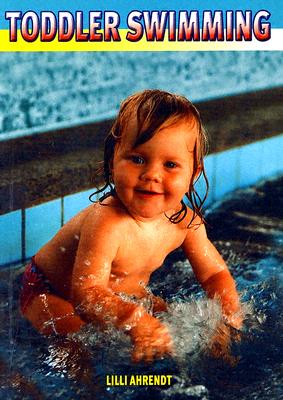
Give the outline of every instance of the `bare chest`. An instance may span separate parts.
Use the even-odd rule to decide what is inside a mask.
[[[173,226],[166,229],[153,229],[146,231],[133,231],[129,234],[126,233],[122,244],[113,263],[111,272],[115,275],[119,275],[123,270],[123,274],[133,277],[134,276],[142,278],[146,281],[149,279],[151,273],[161,266],[168,254],[180,246],[184,240],[185,236],[185,231]]]

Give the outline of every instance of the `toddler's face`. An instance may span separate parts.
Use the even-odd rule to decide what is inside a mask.
[[[180,202],[184,195],[188,190],[192,178],[194,161],[194,149],[197,136],[197,124],[193,122],[187,122],[183,121],[161,129],[148,141],[133,148],[133,134],[127,132],[127,137],[130,140],[125,139],[116,147],[113,162],[112,175],[114,182],[117,195],[120,200],[134,218],[141,220],[153,219],[162,214],[171,210],[175,212],[180,209]],[[132,128],[130,123],[127,129]]]

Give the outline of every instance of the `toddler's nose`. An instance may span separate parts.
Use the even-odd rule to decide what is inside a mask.
[[[154,166],[147,166],[143,171],[141,174],[141,179],[145,181],[150,181],[161,182],[162,178],[160,169],[158,167]]]

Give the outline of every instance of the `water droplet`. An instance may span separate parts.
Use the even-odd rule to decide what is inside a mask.
[[[124,324],[124,331],[130,331],[132,327],[130,324],[126,324],[125,326]]]

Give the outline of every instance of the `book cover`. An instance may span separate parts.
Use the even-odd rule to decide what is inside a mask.
[[[190,399],[278,398],[282,396],[282,376],[280,372],[280,286],[280,266],[282,262],[282,191],[283,55],[282,11],[277,2],[215,1],[137,2],[133,4],[110,0],[104,2],[52,1],[46,4],[30,1],[6,1],[0,5],[0,215],[0,293],[1,321],[0,392],[3,398],[64,399]],[[67,337],[43,338],[20,314],[19,303],[22,275],[26,263],[71,218],[90,204],[89,196],[103,184],[103,177],[96,172],[103,155],[104,139],[116,118],[121,102],[130,95],[146,89],[158,89],[187,96],[199,110],[209,138],[209,150],[204,162],[210,186],[205,206],[208,234],[228,264],[241,293],[246,312],[243,329],[228,340],[229,356],[215,357],[208,350],[220,318],[218,304],[206,299],[181,251],[177,250],[166,259],[162,268],[153,275],[148,291],[164,298],[169,305],[169,314],[160,316],[169,328],[174,340],[174,355],[148,363],[132,363],[129,336],[111,328],[102,333],[90,327]],[[197,182],[198,195],[205,196],[205,181]]]

